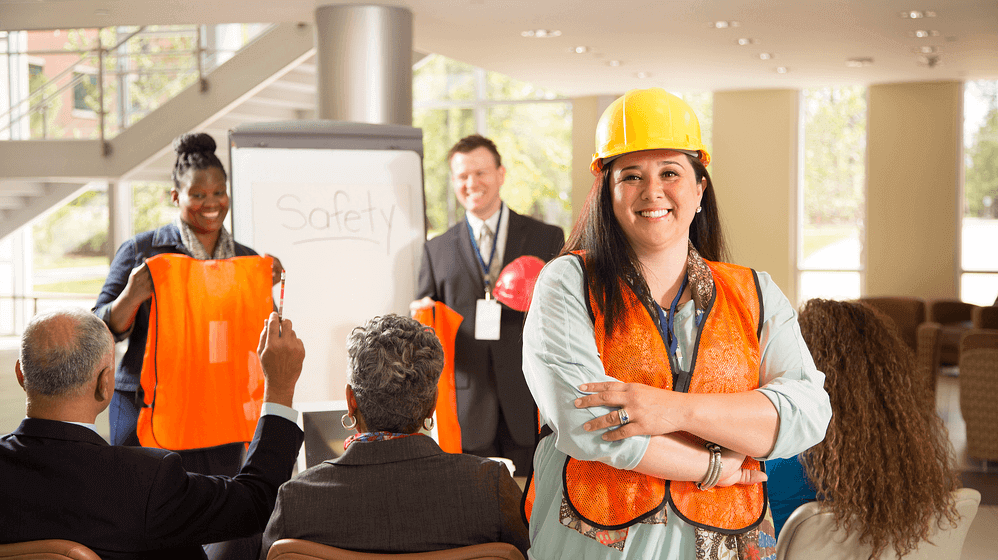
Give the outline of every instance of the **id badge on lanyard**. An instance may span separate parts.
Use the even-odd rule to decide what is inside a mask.
[[[485,298],[477,300],[475,327],[475,338],[478,340],[499,340],[500,336],[501,314],[501,304],[496,300],[491,298],[490,294],[487,291]]]
[[[489,275],[492,263],[495,256],[502,216],[503,207],[501,204],[499,218],[497,223],[489,261],[486,263],[481,254],[470,223],[466,221],[473,248],[481,266],[485,291],[484,298],[477,300],[475,326],[475,340],[500,340],[501,314],[501,304],[491,296],[491,284]]]

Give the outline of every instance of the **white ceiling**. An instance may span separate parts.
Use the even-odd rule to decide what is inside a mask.
[[[635,87],[660,86],[676,91],[817,87],[831,85],[946,80],[998,79],[998,1],[992,0],[698,0],[692,1],[670,0],[381,0],[380,4],[409,7],[414,14],[414,50],[437,53],[545,87],[569,96],[613,94]],[[0,29],[42,29],[141,24],[313,21],[316,0],[0,0]],[[939,64],[932,68],[919,63],[914,48],[937,46]],[[527,29],[553,29],[561,31],[560,37],[533,40],[520,36]],[[937,17],[920,19],[900,18],[899,13],[912,10],[934,11]],[[873,65],[859,68],[846,67],[847,58],[872,57]],[[738,21],[740,26],[720,30],[707,25],[714,20]],[[939,31],[939,36],[920,39],[912,35],[917,29]],[[738,38],[753,38],[758,44],[739,47]],[[575,54],[575,46],[588,46],[592,52]],[[773,60],[759,60],[760,52],[772,53]],[[775,72],[778,65],[788,68],[786,75]],[[619,67],[608,66],[609,60],[620,60]]]

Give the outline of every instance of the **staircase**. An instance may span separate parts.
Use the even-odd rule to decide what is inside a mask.
[[[149,180],[169,180],[174,159],[171,143],[174,138],[187,131],[203,131],[212,135],[219,146],[217,154],[228,169],[227,135],[229,129],[241,123],[277,121],[314,118],[316,102],[316,72],[313,27],[307,24],[284,23],[277,25],[209,74],[205,92],[197,82],[103,145],[99,140],[44,140],[0,141],[0,240],[48,209],[73,196],[90,182],[96,180],[126,181]]]

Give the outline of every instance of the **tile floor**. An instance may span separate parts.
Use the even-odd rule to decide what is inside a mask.
[[[968,458],[966,446],[966,427],[961,415],[959,405],[959,378],[949,375],[943,375],[938,378],[937,389],[937,411],[944,420],[956,453],[957,463],[963,473],[964,485],[979,490],[982,495],[982,504],[971,526],[963,549],[962,560],[992,560],[998,557],[996,550],[998,543],[998,466],[993,461],[989,464],[972,458]]]

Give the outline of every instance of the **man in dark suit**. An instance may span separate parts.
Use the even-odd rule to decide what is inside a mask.
[[[242,469],[234,478],[187,474],[177,454],[161,449],[110,446],[95,432],[94,420],[108,405],[114,390],[114,342],[104,322],[84,309],[59,311],[34,317],[24,332],[15,373],[27,396],[27,416],[16,431],[0,439],[0,528],[0,543],[63,538],[86,545],[104,559],[203,559],[202,544],[250,536],[263,530],[273,508],[279,486],[291,477],[294,461],[304,435],[295,423],[297,412],[290,408],[305,349],[286,320],[280,326],[275,312],[262,331],[258,351],[266,378],[263,412]]]
[[[535,404],[523,377],[521,361],[523,313],[498,304],[490,297],[496,278],[505,265],[521,256],[532,255],[547,261],[557,255],[565,242],[562,229],[513,212],[501,200],[499,193],[506,177],[500,154],[492,141],[479,135],[472,135],[462,139],[450,149],[448,157],[456,197],[466,211],[465,219],[425,244],[416,301],[411,304],[412,311],[433,305],[433,301],[441,301],[465,317],[456,335],[454,364],[458,415],[464,452],[484,456],[501,456],[514,460],[517,475],[525,475],[531,461],[535,442]],[[494,310],[494,320],[485,321],[490,310]],[[491,340],[495,330],[499,331],[498,340]],[[491,303],[480,303],[488,297]]]

